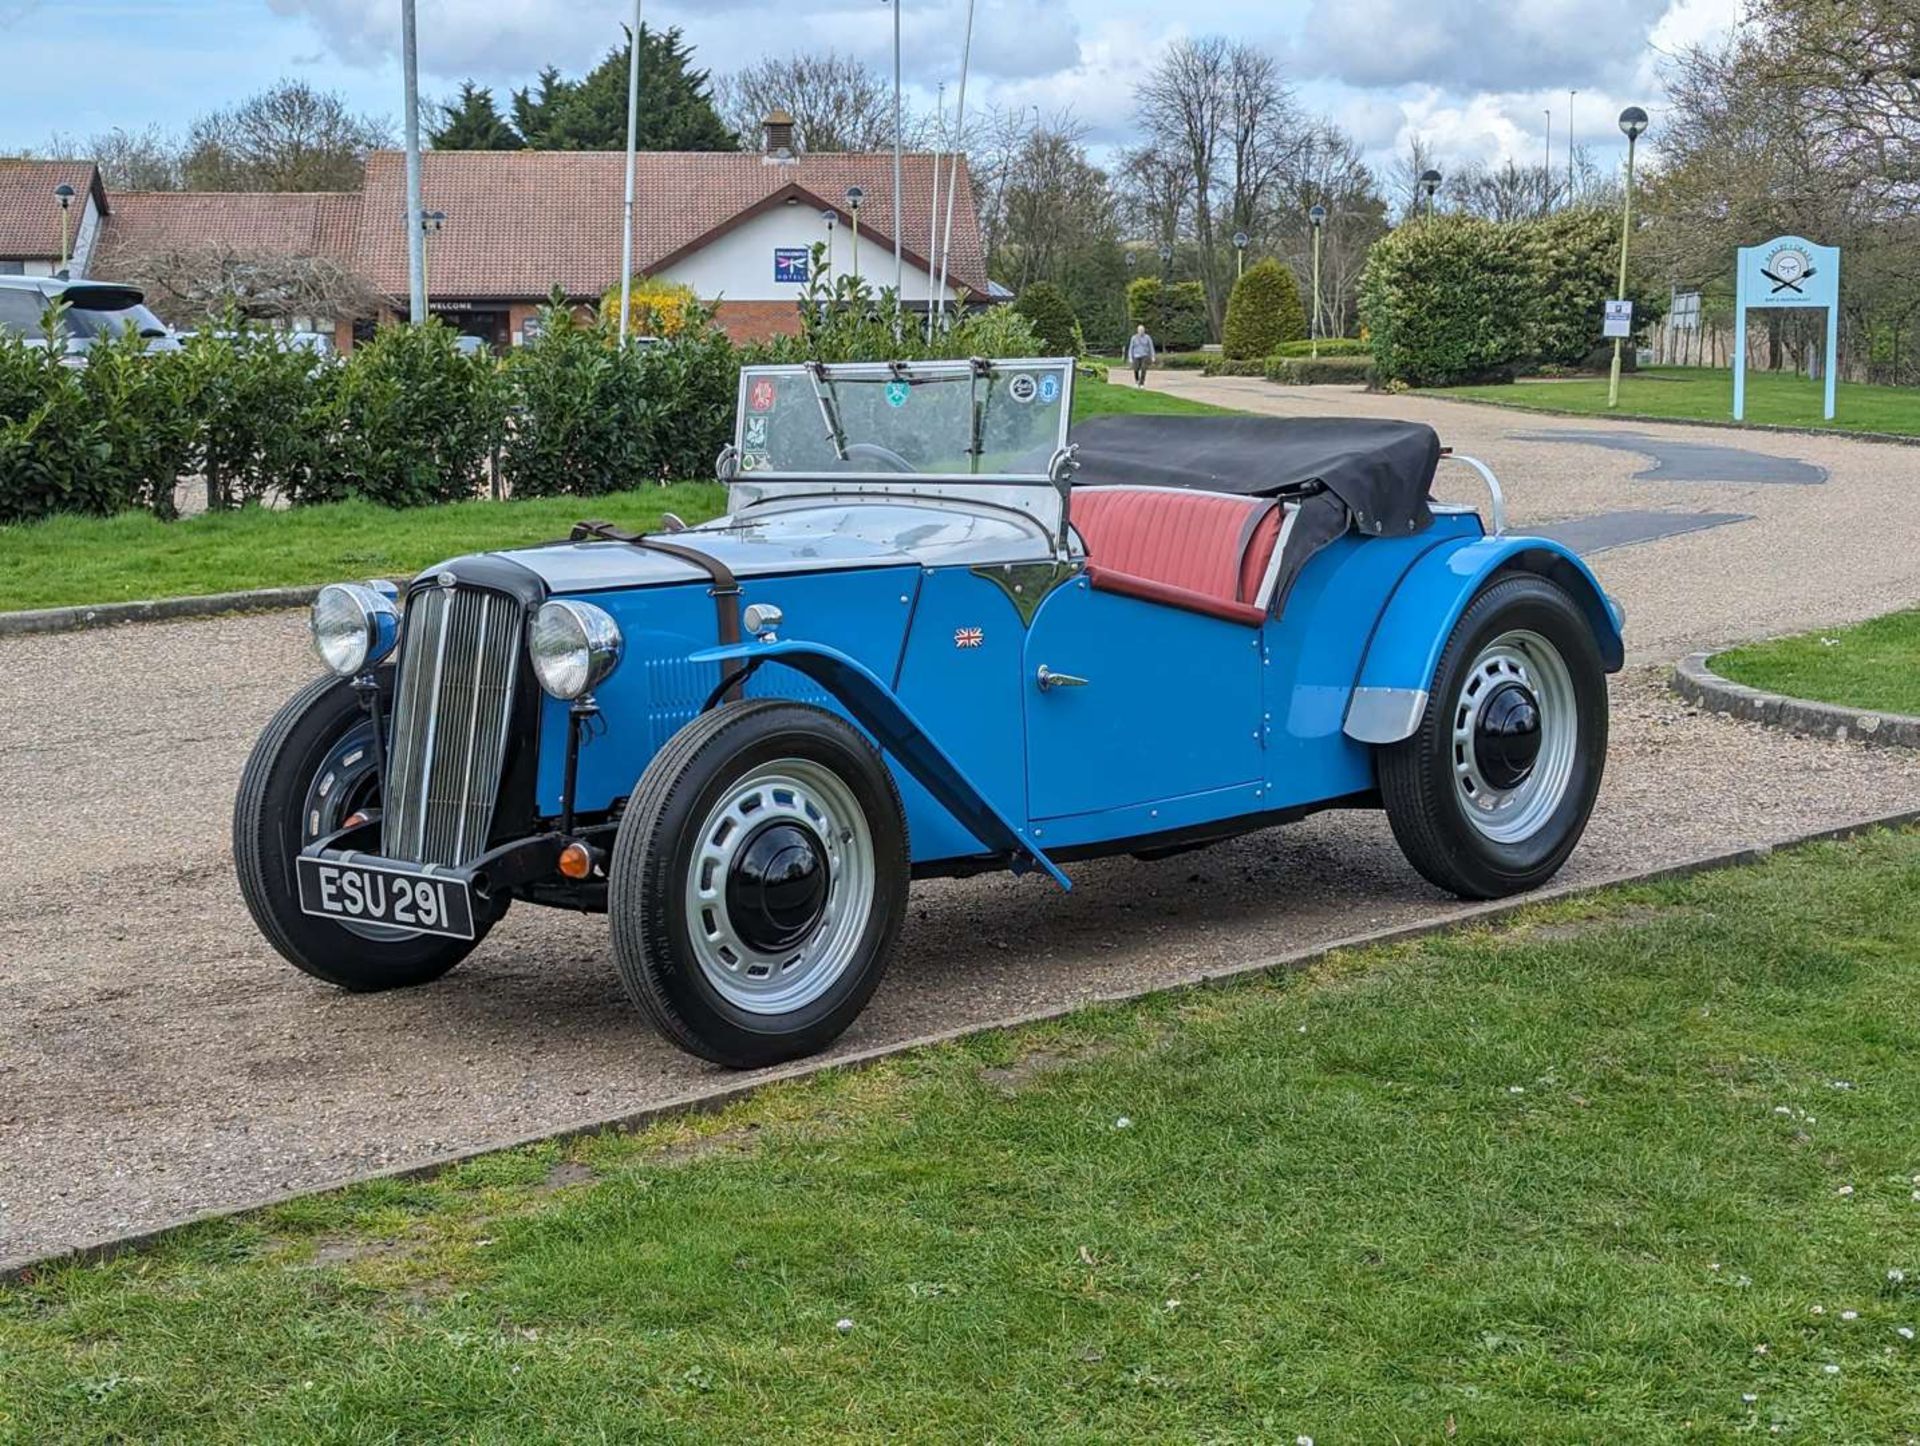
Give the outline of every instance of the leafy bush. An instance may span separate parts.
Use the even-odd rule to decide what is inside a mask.
[[[372,340],[356,347],[340,373],[337,404],[339,485],[353,494],[383,505],[400,507],[468,498],[479,494],[486,478],[491,452],[502,431],[505,390],[494,361],[483,354],[470,356],[457,349],[454,332],[434,319],[419,326],[393,324],[381,327]]]
[[[1194,281],[1166,284],[1153,277],[1138,277],[1127,288],[1127,309],[1130,323],[1145,323],[1160,352],[1192,351],[1205,345],[1208,333],[1207,305],[1203,283]]]
[[[1059,288],[1048,282],[1036,282],[1025,288],[1013,304],[1013,309],[1025,318],[1039,340],[1044,354],[1050,356],[1078,355],[1077,321],[1073,309]]]
[[[1371,378],[1374,366],[1373,358],[1363,355],[1323,356],[1319,358],[1299,357],[1273,357],[1263,363],[1266,380],[1288,385],[1343,384],[1349,385],[1366,384]]]
[[[1155,365],[1162,368],[1177,370],[1191,370],[1205,372],[1209,366],[1217,364],[1220,358],[1215,354],[1196,351],[1179,353],[1168,353],[1163,351],[1158,354]]]
[[[1297,282],[1291,271],[1275,259],[1269,258],[1257,262],[1240,276],[1231,290],[1225,316],[1222,341],[1224,355],[1231,360],[1260,360],[1270,355],[1278,345],[1306,336],[1308,327]]]
[[[1269,354],[1275,357],[1309,357],[1317,353],[1318,357],[1371,356],[1371,345],[1369,341],[1356,338],[1336,337],[1321,337],[1317,343],[1307,340],[1288,341],[1278,346]]]
[[[646,351],[665,349],[610,346],[607,322],[591,329],[575,327],[563,305],[544,308],[538,338],[511,353],[503,369],[513,417],[502,440],[502,476],[514,496],[591,495],[633,487],[644,474],[648,440],[642,420],[646,407],[641,358]]]
[[[1229,359],[1222,356],[1208,356],[1202,363],[1200,369],[1206,377],[1261,377],[1265,375],[1266,363],[1265,359]]]
[[[1420,387],[1511,376],[1514,364],[1527,355],[1532,333],[1535,291],[1524,240],[1517,229],[1463,216],[1443,216],[1405,224],[1374,243],[1362,278],[1361,307],[1370,335],[1377,371],[1381,379]]]
[[[1593,208],[1563,210],[1519,225],[1536,293],[1529,352],[1540,363],[1570,367],[1591,366],[1606,349],[1602,332],[1605,300],[1612,297],[1618,285],[1619,227],[1617,215]],[[1635,342],[1664,311],[1668,298],[1630,279],[1628,297],[1634,301]]]
[[[192,442],[192,464],[206,478],[209,509],[263,500],[270,493],[295,503],[338,499],[347,489],[333,442],[336,429],[335,406],[342,363],[289,343],[284,333],[240,325],[230,314],[219,330],[197,332],[179,355],[153,359],[181,377],[175,412]]]
[[[697,330],[707,324],[711,312],[701,304],[692,288],[682,283],[636,275],[629,285],[629,334],[673,339],[690,330]],[[620,289],[617,282],[602,295],[599,315],[617,331]],[[565,323],[571,324],[570,312]]]

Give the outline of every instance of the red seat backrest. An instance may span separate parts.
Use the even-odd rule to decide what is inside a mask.
[[[1097,569],[1153,582],[1229,604],[1250,604],[1256,599],[1278,535],[1282,511],[1272,501],[1177,489],[1134,489],[1113,487],[1076,489],[1071,498],[1071,516]]]

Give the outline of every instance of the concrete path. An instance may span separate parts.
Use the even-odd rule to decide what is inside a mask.
[[[520,907],[462,968],[426,990],[348,997],[295,973],[260,941],[237,898],[226,844],[232,792],[252,737],[312,668],[298,613],[0,641],[0,1021],[0,1259],[36,1254],[369,1169],[638,1109],[727,1077],[663,1045],[623,1000],[602,921]],[[1615,682],[1613,754],[1593,826],[1562,880],[1577,883],[1920,805],[1920,761],[1703,716],[1666,692],[1660,665],[1692,644],[1853,617],[1920,598],[1912,489],[1920,451],[1767,436],[1764,448],[1828,468],[1825,485],[1660,492],[1631,481],[1645,460],[1600,447],[1507,441],[1509,431],[1552,431],[1542,420],[1492,411],[1181,378],[1170,387],[1265,409],[1394,408],[1428,418],[1507,477],[1521,522],[1662,506],[1754,514],[1755,520],[1601,553],[1601,577],[1627,601],[1638,666]],[[918,885],[896,969],[843,1047],[860,1048],[1057,1003],[1180,981],[1218,967],[1457,909],[1406,868],[1379,816],[1336,814],[1157,864],[1120,859],[1077,867],[1068,897],[1039,880],[986,879]]]

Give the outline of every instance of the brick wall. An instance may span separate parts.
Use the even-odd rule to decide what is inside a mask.
[[[773,336],[798,334],[800,327],[796,304],[790,300],[746,301],[723,301],[716,307],[716,321],[735,342],[751,342],[765,340]]]

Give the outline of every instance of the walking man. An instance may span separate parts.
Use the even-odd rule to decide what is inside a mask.
[[[1143,386],[1149,365],[1156,359],[1155,343],[1144,324],[1138,324],[1135,333],[1128,339],[1127,357],[1131,364],[1137,386]]]

